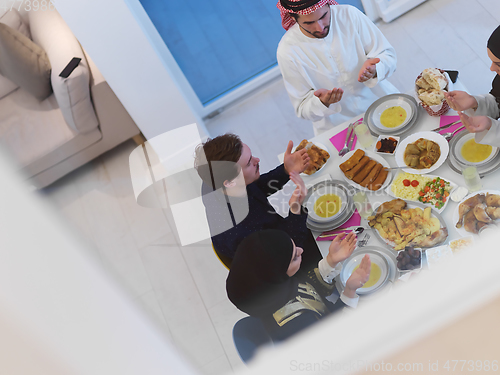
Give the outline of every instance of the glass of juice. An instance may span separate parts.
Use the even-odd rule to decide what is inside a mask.
[[[471,192],[479,190],[482,188],[482,183],[476,167],[472,166],[467,166],[469,167],[464,167],[462,170],[462,174],[464,178],[465,183],[467,187]]]
[[[356,135],[359,142],[363,148],[367,149],[372,146],[374,140],[367,125],[363,122],[359,124],[354,128]]]
[[[358,212],[362,218],[366,219],[371,215],[373,210],[367,196],[365,192],[361,191],[358,191],[358,192],[354,194],[353,199],[355,205]]]

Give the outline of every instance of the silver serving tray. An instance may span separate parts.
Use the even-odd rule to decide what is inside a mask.
[[[414,208],[418,207],[423,210],[429,207],[431,208],[431,216],[437,217],[441,224],[441,228],[445,228],[448,230],[446,223],[441,215],[433,208],[429,206],[419,202],[411,201],[405,201],[407,204],[407,208]],[[372,230],[375,236],[380,242],[384,244],[392,250],[394,251],[395,244],[391,241],[386,240],[380,235],[378,231],[372,227]],[[449,235],[449,232],[448,234],[441,243],[436,244],[433,246],[438,246],[446,241]],[[373,210],[372,216],[374,216],[380,206],[378,206]],[[430,248],[428,247],[418,247],[423,249]]]

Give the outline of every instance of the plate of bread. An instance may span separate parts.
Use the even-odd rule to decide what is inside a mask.
[[[339,167],[343,173],[343,177],[346,182],[357,189],[365,191],[376,191],[388,185],[391,180],[392,175],[387,162],[384,158],[372,152],[359,149],[354,151],[349,152],[343,156]]]
[[[449,110],[449,106],[446,101],[443,93],[447,91],[452,91],[451,81],[448,77],[447,73],[443,70],[435,68],[427,68],[422,71],[417,78],[415,82],[415,87],[419,104],[432,116],[442,116]]]
[[[325,166],[329,159],[330,155],[327,147],[319,143],[313,143],[308,141],[304,138],[296,148],[294,152],[301,150],[305,148],[310,158],[309,164],[305,171],[300,175],[311,175],[321,170]]]

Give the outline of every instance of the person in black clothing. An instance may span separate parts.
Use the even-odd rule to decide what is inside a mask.
[[[335,290],[333,279],[342,269],[340,262],[348,258],[356,247],[356,236],[352,232],[342,239],[338,236],[330,245],[329,254],[317,264],[315,269],[304,271],[301,267],[302,253],[308,250],[295,245],[294,241],[285,232],[277,230],[264,230],[253,233],[241,242],[235,255],[226,283],[227,296],[235,306],[242,311],[261,320],[272,341],[280,341],[285,339],[332,313],[346,306],[356,307],[359,299],[355,291],[364,285],[369,279],[371,264],[368,254],[363,258],[359,266],[348,279],[339,299],[333,304],[327,299]]]
[[[300,246],[309,243],[309,251],[304,256],[305,264],[316,264],[321,255],[310,232],[305,225],[307,214],[301,206],[306,193],[305,186],[300,188],[303,182],[299,175],[308,166],[309,158],[306,149],[291,153],[294,142],[290,141],[284,156],[284,163],[267,173],[260,175],[259,166],[259,159],[252,155],[250,148],[234,134],[225,134],[209,140],[196,148],[195,167],[203,181],[202,193],[213,244],[217,252],[232,259],[240,242],[253,232],[264,229],[281,229],[290,234]],[[299,203],[289,214],[287,218],[280,216],[268,201],[267,197],[279,190],[289,181],[291,175],[298,186],[290,200],[290,204]]]

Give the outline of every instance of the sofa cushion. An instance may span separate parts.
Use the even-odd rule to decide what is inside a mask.
[[[0,16],[0,22],[5,24],[13,29],[18,31],[27,37],[31,40],[31,36],[29,28],[26,22],[24,22],[21,16],[18,11],[13,7],[12,10],[8,10]]]
[[[0,99],[1,99],[9,94],[18,88],[19,86],[13,82],[9,79],[1,75],[0,76]]]
[[[3,23],[11,28],[20,32],[24,35],[31,39],[31,36],[26,22],[24,22],[21,16],[17,10],[14,8],[11,10],[6,9],[3,13],[0,10],[0,23]],[[0,75],[0,99],[11,93],[12,91],[16,90],[19,86],[4,76]]]
[[[76,132],[83,133],[91,131],[98,127],[98,122],[92,102],[90,91],[90,74],[87,60],[79,43],[65,22],[57,11],[31,11],[28,16],[33,41],[45,50],[51,63],[52,69],[51,83],[57,102],[66,121]],[[82,59],[80,63],[67,78],[63,78],[58,75],[74,57]]]
[[[8,78],[33,95],[40,100],[46,99],[52,92],[50,81],[51,66],[45,51],[21,33],[0,22],[0,57],[0,74]]]
[[[28,176],[32,176],[42,172],[47,169],[54,167],[68,158],[76,155],[102,139],[102,134],[98,128],[84,134],[73,131],[66,123],[59,109],[54,95],[41,102],[21,88],[0,101],[0,148],[9,152],[22,170]]]

